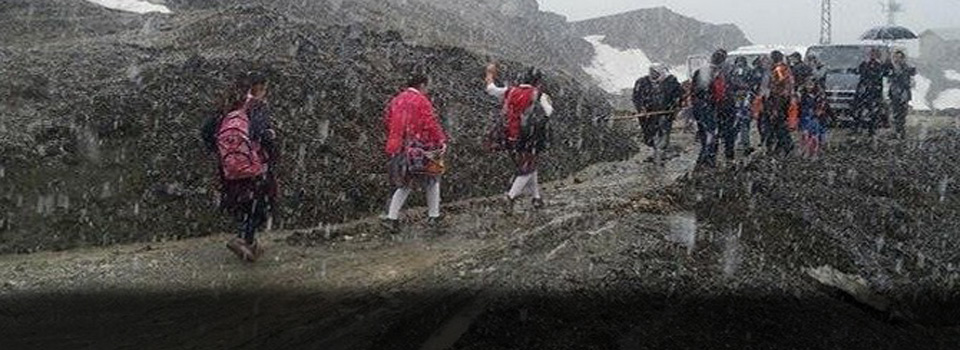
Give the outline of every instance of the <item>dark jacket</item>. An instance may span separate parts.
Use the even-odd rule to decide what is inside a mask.
[[[730,81],[729,88],[731,88],[734,96],[739,99],[745,97],[748,93],[752,92],[754,87],[756,84],[754,71],[749,67],[740,67],[734,66],[730,75]]]
[[[790,67],[795,80],[795,87],[799,90],[800,87],[804,86],[808,79],[812,78],[814,74],[814,70],[811,66],[804,62],[800,62]]]
[[[633,102],[638,112],[643,111],[653,112],[674,110],[679,108],[683,94],[683,88],[677,79],[671,75],[659,82],[652,79],[648,76],[641,78],[636,81],[633,93]]]
[[[906,103],[912,100],[912,78],[916,75],[917,71],[915,67],[912,67],[906,64],[899,66],[890,63],[887,67],[887,74],[890,78],[890,87],[889,96],[892,101],[899,103]]]
[[[856,72],[860,77],[857,89],[858,100],[878,100],[882,98],[883,88],[883,79],[886,74],[887,67],[879,61],[866,61],[861,63]]]
[[[695,102],[708,103],[712,104],[716,108],[721,108],[727,106],[732,106],[734,102],[734,98],[733,90],[730,86],[732,69],[729,65],[723,64],[718,66],[714,65],[696,70],[692,78],[693,86],[693,98]],[[721,86],[725,87],[723,91],[715,91],[716,86]],[[722,81],[724,84],[715,84]]]

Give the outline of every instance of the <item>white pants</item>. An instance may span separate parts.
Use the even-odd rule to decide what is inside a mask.
[[[423,185],[425,190],[428,207],[428,216],[431,218],[436,218],[440,216],[440,204],[441,200],[440,187],[440,177],[434,177],[423,180]],[[400,212],[406,201],[413,190],[409,187],[397,188],[394,193],[389,205],[387,218],[391,220],[399,220]]]
[[[514,180],[513,185],[508,193],[509,199],[515,199],[525,192],[529,193],[536,199],[540,199],[541,197],[538,181],[538,172],[533,172],[533,173],[521,176],[517,176]]]

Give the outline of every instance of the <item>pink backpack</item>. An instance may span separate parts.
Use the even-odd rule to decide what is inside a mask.
[[[260,145],[250,139],[250,120],[245,109],[240,109],[225,116],[221,122],[217,135],[217,145],[221,160],[220,164],[224,180],[238,180],[254,178],[261,175],[267,170],[260,152]]]

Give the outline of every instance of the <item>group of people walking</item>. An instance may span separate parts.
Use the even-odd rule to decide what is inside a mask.
[[[654,149],[654,159],[661,160],[668,144],[673,121],[680,110],[690,110],[697,125],[697,138],[701,147],[697,163],[698,169],[714,168],[722,145],[724,158],[731,162],[736,158],[738,145],[745,157],[756,151],[751,140],[752,125],[755,121],[760,138],[758,146],[763,147],[768,155],[785,156],[792,154],[797,146],[793,134],[799,131],[799,154],[813,160],[823,153],[831,112],[825,88],[827,70],[814,55],[809,55],[804,59],[799,52],[786,56],[778,50],[757,58],[750,65],[744,56],[736,57],[730,65],[726,50],[720,49],[712,53],[708,65],[695,71],[690,80],[680,84],[664,65],[654,64],[647,75],[636,81],[632,98],[643,130],[645,144]],[[890,78],[890,103],[897,137],[904,137],[912,79],[917,71],[908,65],[903,51],[894,51],[892,61],[880,62],[880,52],[874,48],[857,70],[860,80],[854,102],[855,132],[866,127],[873,134],[885,110],[882,95],[884,77]]]
[[[399,94],[388,103],[384,119],[386,126],[387,138],[386,151],[391,182],[396,188],[388,207],[387,216],[382,219],[382,224],[390,233],[400,233],[400,212],[408,197],[416,187],[422,187],[427,195],[428,213],[427,226],[435,229],[442,225],[440,178],[445,172],[444,158],[448,150],[447,139],[427,93],[430,79],[422,73],[414,73],[410,81]],[[519,197],[527,192],[532,198],[532,204],[535,209],[542,209],[545,205],[540,191],[538,165],[539,155],[547,148],[546,122],[553,112],[550,96],[544,93],[541,88],[543,73],[536,69],[530,69],[521,76],[516,86],[503,87],[496,84],[499,72],[497,65],[492,63],[487,66],[484,80],[486,93],[502,102],[501,118],[494,122],[485,144],[488,150],[509,152],[516,168],[516,175],[504,199],[505,213],[511,214]]]
[[[667,151],[674,118],[681,109],[691,110],[698,127],[697,136],[701,148],[697,163],[698,169],[716,167],[721,145],[726,159],[735,160],[737,144],[745,156],[755,152],[751,139],[752,123],[756,120],[761,144],[769,154],[784,156],[794,151],[793,132],[800,129],[800,153],[814,159],[822,152],[829,110],[824,91],[824,69],[813,56],[804,61],[798,53],[786,58],[779,50],[758,58],[750,66],[745,58],[737,57],[731,65],[727,63],[728,53],[721,49],[712,54],[709,65],[697,70],[690,80],[681,84],[664,65],[652,65],[649,75],[636,81],[633,97],[643,131],[644,143],[654,149],[653,160],[661,163]],[[244,261],[256,261],[264,252],[255,235],[265,225],[276,200],[275,170],[280,159],[267,101],[268,81],[264,75],[248,74],[230,93],[217,116],[207,120],[203,127],[203,138],[209,150],[218,155],[222,206],[236,219],[238,234],[226,246]],[[390,233],[401,232],[400,211],[415,189],[423,188],[428,206],[427,226],[434,229],[442,225],[441,200],[441,180],[446,170],[444,159],[449,152],[448,139],[428,95],[431,80],[423,72],[413,72],[400,91],[387,104],[384,115],[386,138],[385,151],[390,184],[395,187],[381,225]],[[538,167],[539,157],[548,147],[548,121],[554,110],[550,96],[542,92],[543,73],[532,68],[520,76],[514,86],[497,86],[499,70],[496,64],[486,66],[484,92],[502,102],[502,109],[483,143],[487,150],[508,152],[516,170],[515,176],[503,199],[505,213],[512,213],[517,200],[524,194],[530,194],[533,208],[540,209],[545,205],[540,189]],[[857,101],[872,133],[875,128],[876,112],[884,77],[892,79],[891,97],[898,136],[902,135],[910,94],[909,83],[916,70],[907,65],[902,52],[896,53],[892,62],[880,63],[876,51],[858,69],[861,79]]]
[[[264,252],[255,234],[262,229],[276,203],[275,170],[280,159],[275,142],[277,136],[272,124],[267,100],[268,82],[265,76],[253,72],[244,76],[225,98],[218,114],[206,120],[202,128],[202,137],[208,149],[217,155],[222,207],[234,217],[238,227],[236,237],[227,242],[227,248],[244,261],[255,262]],[[384,115],[386,138],[385,151],[390,182],[394,189],[381,225],[390,233],[399,233],[401,229],[400,213],[409,196],[417,189],[425,191],[428,210],[427,227],[436,228],[442,225],[443,217],[440,209],[442,177],[446,171],[444,159],[449,150],[447,137],[428,95],[431,80],[425,73],[415,70],[399,92],[387,104]],[[497,86],[499,68],[492,62],[486,68],[484,92],[502,102],[501,116],[493,125],[484,143],[488,150],[508,153],[516,168],[516,175],[503,200],[505,213],[512,214],[517,200],[524,194],[530,194],[533,208],[542,209],[545,205],[540,191],[538,165],[539,156],[547,147],[547,123],[553,112],[551,97],[542,91],[543,73],[536,69],[530,69],[520,76],[516,86]]]

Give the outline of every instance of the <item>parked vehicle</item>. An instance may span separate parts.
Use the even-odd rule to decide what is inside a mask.
[[[862,44],[825,45],[816,45],[809,48],[807,54],[816,56],[824,66],[826,71],[825,84],[827,98],[834,123],[841,123],[852,122],[854,118],[855,99],[857,94],[857,89],[860,78],[857,72],[857,68],[864,60],[870,50],[877,49],[881,52],[883,62],[888,61],[894,48],[890,44],[876,43],[864,43]],[[885,121],[889,120],[889,106],[888,93],[889,85],[885,80],[883,96],[884,100],[883,125],[888,125]]]

